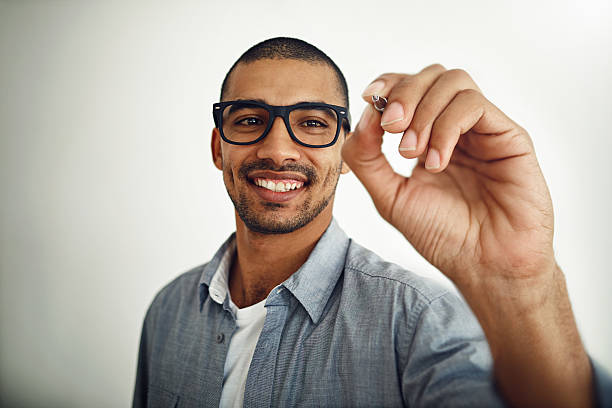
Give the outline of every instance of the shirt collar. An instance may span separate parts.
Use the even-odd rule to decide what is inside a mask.
[[[236,248],[236,242],[234,238],[233,240],[230,240],[215,272],[210,281],[209,288],[209,293],[212,299],[223,306],[225,300],[229,293],[229,273],[233,261]],[[235,307],[230,298],[230,306],[234,309]]]
[[[305,263],[282,284],[296,297],[309,314],[313,322],[317,324],[337,282],[344,269],[345,261],[350,241],[345,232],[341,229],[336,221],[332,219],[331,223],[319,240]]]
[[[333,218],[330,224],[315,246],[305,263],[285,281],[281,285],[286,287],[291,292],[307,311],[315,325],[319,320],[335,286],[344,268],[345,260],[350,241],[345,233]],[[200,306],[200,312],[214,276],[218,268],[224,266],[224,259],[228,259],[228,252],[234,253],[231,248],[235,248],[235,233],[233,233],[218,250],[211,261],[206,265],[202,272],[199,284]],[[229,264],[224,267],[229,268]]]
[[[235,233],[232,233],[217,251],[210,262],[207,263],[202,271],[199,283],[200,312],[202,309],[204,301],[209,293],[208,294],[209,289],[218,269],[221,268],[224,276],[227,282],[227,273],[229,270],[235,249]]]

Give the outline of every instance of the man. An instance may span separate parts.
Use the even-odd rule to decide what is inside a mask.
[[[158,292],[148,311],[143,326],[133,406],[502,406],[504,402],[518,406],[590,406],[610,400],[610,380],[597,366],[593,369],[576,328],[563,277],[552,251],[553,219],[551,201],[528,134],[484,97],[467,73],[433,64],[415,75],[383,74],[369,85],[363,95],[369,103],[372,95],[385,96],[389,102],[382,115],[369,105],[353,133],[349,133],[348,94],[344,77],[332,60],[313,46],[297,39],[275,38],[253,46],[232,66],[223,83],[220,102],[213,107],[212,155],[236,210],[236,230],[210,262],[181,275]],[[364,184],[382,217],[395,226],[420,253],[455,283],[468,305],[435,284],[388,263],[349,239],[332,218],[333,197],[339,176],[350,167]],[[410,179],[395,173],[380,150],[383,132],[404,133],[398,151],[406,158],[420,157]]]

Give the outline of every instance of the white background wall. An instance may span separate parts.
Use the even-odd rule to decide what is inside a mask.
[[[357,3],[326,1],[275,2],[241,1],[190,2],[1,1],[0,7],[0,372],[2,405],[19,402],[21,406],[72,407],[117,407],[130,405],[140,330],[145,310],[158,289],[181,272],[207,261],[234,227],[233,211],[220,176],[210,161],[211,104],[217,100],[224,73],[242,52],[258,41],[277,35],[295,36],[313,43],[329,54],[345,72],[351,93],[351,110],[356,123],[364,106],[358,95],[375,76],[386,71],[415,72],[434,62],[466,69],[492,101],[531,133],[552,194],[556,213],[555,250],[565,272],[580,331],[591,355],[612,370],[612,281],[609,261],[612,230],[611,98],[612,86],[612,11],[609,0],[569,1],[510,1],[500,4],[486,0],[410,2],[405,0]],[[335,213],[343,228],[360,243],[416,272],[442,279],[375,211],[369,198],[352,174],[340,181]],[[384,148],[398,170],[408,174],[413,163],[398,158],[395,148],[400,136],[388,136]]]

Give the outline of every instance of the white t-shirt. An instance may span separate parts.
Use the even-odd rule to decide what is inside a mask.
[[[237,323],[238,328],[232,335],[224,367],[224,377],[223,386],[220,403],[220,407],[243,407],[244,394],[248,371],[254,352],[256,344],[264,324],[266,314],[265,299],[257,303],[242,309],[236,309]]]
[[[253,305],[240,309],[232,302],[229,290],[228,280],[231,263],[235,250],[235,240],[228,248],[216,272],[211,281],[209,292],[212,299],[222,305],[227,294],[229,298],[229,303],[236,316],[237,329],[231,337],[224,367],[223,387],[220,402],[220,408],[243,407],[244,393],[248,371],[258,339],[263,328],[266,315],[265,299]]]

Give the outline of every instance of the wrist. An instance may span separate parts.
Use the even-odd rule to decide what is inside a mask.
[[[500,278],[488,281],[482,280],[463,294],[479,321],[487,338],[494,361],[495,376],[502,392],[512,406],[590,406],[592,395],[592,381],[589,360],[579,335],[571,308],[563,272],[554,261],[552,267],[546,271],[517,279]]]
[[[483,308],[488,311],[497,310],[501,313],[509,312],[522,314],[540,310],[548,302],[552,301],[558,296],[566,296],[565,277],[554,258],[542,262],[537,266],[533,266],[519,270],[518,268],[512,270],[481,267],[469,274],[464,273],[455,275],[462,278],[453,280],[458,289],[475,312],[479,309]]]

